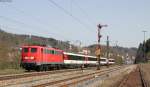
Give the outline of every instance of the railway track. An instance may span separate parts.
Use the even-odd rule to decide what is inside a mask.
[[[139,71],[141,79],[142,87],[148,87],[148,85],[146,83],[145,79],[143,78],[143,74],[141,68],[139,66]]]
[[[68,69],[56,70],[50,71],[36,72],[31,72],[19,74],[3,75],[0,75],[0,81],[8,80],[15,79],[23,78],[28,77],[38,76],[45,75],[52,74],[56,73],[54,74],[58,73],[71,72],[75,71],[79,71],[82,69],[78,68],[76,69]],[[84,70],[93,68],[94,67],[90,67],[88,68],[84,68]],[[113,67],[115,66],[110,66]],[[103,68],[103,67],[102,66],[102,68]]]
[[[83,73],[81,69],[71,69],[65,70],[67,69],[63,70],[50,71],[46,72],[36,72],[21,74],[10,75],[0,76],[0,86],[5,87],[3,86],[8,87],[28,87],[35,86],[40,84],[44,84],[45,82],[55,80],[53,79],[57,79],[61,80],[58,78],[63,77],[72,77],[73,75],[84,75],[84,73],[92,72],[93,70],[96,71],[96,68],[87,68],[83,70]],[[99,71],[96,72],[104,72],[108,68],[104,67],[101,67],[103,68]],[[119,66],[113,66],[109,68],[109,69],[117,67],[121,67]],[[96,75],[94,75],[94,77],[99,75],[96,74],[97,73],[92,73]],[[79,76],[81,77],[83,76]],[[90,74],[89,75],[90,77]]]
[[[143,74],[141,69],[140,66],[141,65],[138,65],[135,70],[130,73],[129,74],[129,75],[124,76],[124,78],[122,82],[120,83],[118,87],[125,87],[129,86],[136,87],[148,87],[148,85],[146,83],[145,79],[143,78]],[[134,81],[133,82],[133,80],[134,80]]]
[[[81,69],[79,68],[77,69],[72,69],[58,70],[54,71],[40,72],[36,72],[28,73],[20,74],[10,75],[0,76],[0,87],[23,87],[21,86],[17,86],[15,85],[22,84],[26,84],[31,83],[35,81],[35,82],[38,81],[45,79],[47,79],[51,77],[59,77],[58,75],[60,74],[67,73],[71,75],[72,73],[76,73],[77,74],[81,73]],[[96,69],[92,67],[93,68],[86,68],[83,70],[87,70],[87,71],[92,69]],[[27,86],[30,87],[32,86]],[[24,87],[26,87],[25,85]]]
[[[101,70],[94,72],[93,72],[86,74],[82,74],[74,76],[71,77],[70,75],[70,77],[58,80],[52,81],[46,83],[33,86],[34,87],[45,87],[49,86],[53,87],[57,86],[55,87],[67,87],[71,85],[72,85],[85,81],[96,78],[97,77],[105,75],[107,76],[108,74],[109,73],[120,69],[124,67],[122,67],[118,66],[120,67],[110,68],[112,69]]]
[[[121,82],[118,84],[118,87],[124,87],[124,84],[125,86],[128,80],[129,76],[130,75],[125,75]]]
[[[15,79],[23,78],[37,76],[45,75],[52,74],[61,73],[68,72],[79,71],[82,69],[77,68],[79,69],[70,69],[56,70],[52,71],[40,72],[34,72],[19,74],[6,75],[2,76],[4,75],[0,76],[0,81],[8,80]],[[89,69],[91,68],[87,68],[85,69]]]

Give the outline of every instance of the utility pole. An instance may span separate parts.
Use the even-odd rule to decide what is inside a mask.
[[[95,53],[97,57],[98,65],[97,66],[97,70],[100,70],[100,61],[101,53],[101,49],[100,40],[102,36],[101,36],[100,32],[102,28],[103,27],[107,27],[107,25],[103,25],[99,24],[97,25],[98,29],[98,43]]]
[[[118,41],[115,41],[116,49],[118,46]]]
[[[71,40],[70,42],[69,40],[69,50],[71,53],[72,49]]]
[[[143,48],[143,56],[146,62],[147,60],[146,59],[146,55],[145,50],[146,52],[146,48],[145,43],[146,45],[145,38],[145,33],[148,31],[143,30],[142,32],[144,33],[144,37]]]
[[[78,52],[79,54],[82,50],[81,48],[81,44],[82,44],[80,40],[77,40],[75,41],[78,45]],[[79,43],[80,44],[78,44],[78,43]]]
[[[107,42],[106,40],[107,44],[107,67],[109,67],[109,36],[107,36]]]
[[[144,30],[142,31],[144,34],[144,43],[145,41],[145,33],[148,32]]]

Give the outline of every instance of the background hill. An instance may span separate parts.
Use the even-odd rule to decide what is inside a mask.
[[[69,41],[65,41],[57,40],[53,38],[48,38],[37,36],[22,35],[14,34],[6,32],[1,29],[0,30],[0,69],[11,68],[19,68],[20,60],[20,47],[23,45],[33,45],[31,44],[38,45],[46,45],[61,49],[65,51],[73,52],[76,53],[80,50],[81,51],[84,49],[88,49],[90,51],[90,55],[95,55],[96,43],[95,45],[91,45],[86,47],[79,48],[79,47],[72,44],[71,44],[70,46]],[[135,56],[136,54],[137,49],[135,48],[126,48],[120,47],[116,46],[118,47],[110,47],[110,53],[112,58],[117,58],[121,59],[123,55],[125,57],[128,53],[128,56]],[[105,56],[106,56],[106,46],[102,46],[102,55]],[[71,46],[71,50],[70,47]]]

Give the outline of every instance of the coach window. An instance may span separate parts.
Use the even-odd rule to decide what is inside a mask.
[[[23,51],[25,53],[29,52],[29,48],[24,48]]]
[[[68,55],[69,60],[76,60],[74,56],[72,55]]]
[[[100,61],[106,61],[106,59],[100,59]]]
[[[46,54],[50,54],[50,50],[46,49]]]
[[[58,51],[57,50],[57,54],[60,55],[62,53]]]
[[[97,61],[97,59],[95,58],[88,57],[88,60],[91,61]]]
[[[46,50],[45,48],[43,53],[46,54]]]
[[[61,53],[59,51],[55,51],[55,54],[59,55]]]
[[[86,57],[79,56],[79,60],[84,60],[85,58]]]
[[[74,60],[84,60],[84,57],[80,56],[78,56],[74,58],[76,59]]]
[[[89,61],[93,61],[92,58],[89,57],[88,59]]]
[[[58,55],[60,53],[58,51],[54,51],[57,53],[54,53]]]
[[[55,51],[55,54],[59,55],[59,51]]]
[[[54,51],[54,54],[57,54],[57,51]]]
[[[46,55],[47,54],[51,54],[50,50],[46,49],[45,50]]]
[[[51,50],[51,54],[54,54],[55,53],[54,50]]]
[[[33,53],[37,52],[37,48],[31,48],[31,53]]]

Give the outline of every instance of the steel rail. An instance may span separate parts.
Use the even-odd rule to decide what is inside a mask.
[[[102,71],[100,70],[96,72],[93,72],[88,74],[84,74],[84,75],[73,76],[75,77],[65,78],[66,79],[56,80],[56,81],[51,81],[52,82],[44,83],[44,84],[36,85],[32,87],[45,87],[45,86],[50,86],[51,85],[57,84],[62,82],[70,81],[70,80],[78,79],[78,78],[84,78],[84,79],[81,80],[80,81],[76,81],[77,84],[78,82],[85,81],[86,79],[92,79],[92,78],[95,78],[95,76],[91,76],[91,75],[95,75],[95,74],[102,74],[103,73],[104,74],[105,73],[106,74],[107,72],[112,72],[113,70],[118,70],[118,69],[123,68],[119,66],[119,67],[116,68],[116,67],[112,69],[104,70]],[[70,85],[74,83],[67,84],[67,85]],[[97,75],[98,77],[99,75]],[[87,78],[85,78],[86,76]],[[89,77],[88,77],[89,76]],[[66,84],[65,85],[66,85]]]
[[[143,79],[143,74],[141,68],[139,66],[139,70],[141,79],[142,87],[148,87],[148,86],[144,78]]]
[[[43,72],[36,72],[28,73],[20,74],[8,75],[4,76],[0,76],[0,81],[8,80],[15,79],[23,78],[27,77],[40,76],[44,75],[53,74],[65,72],[71,72],[75,71],[79,71],[82,69],[66,69],[62,70],[51,71]]]

